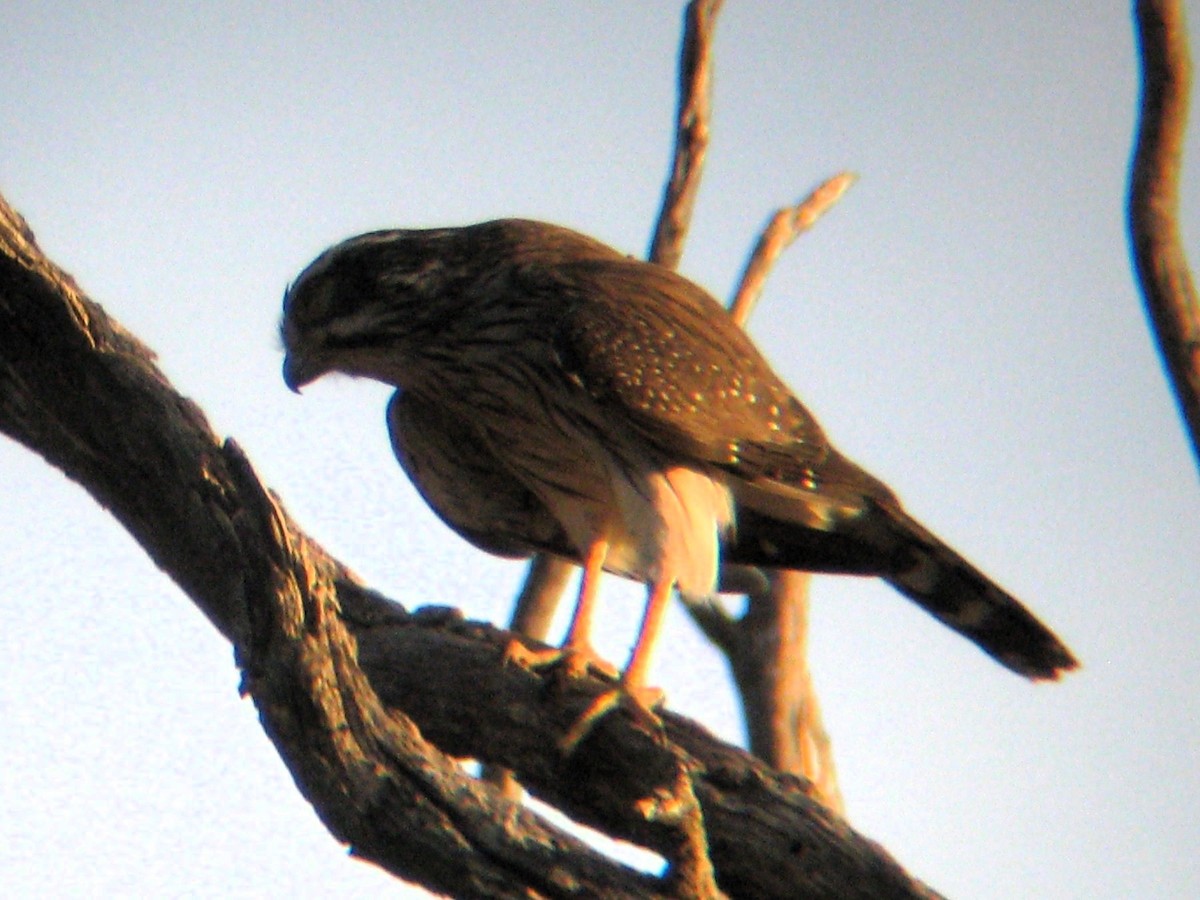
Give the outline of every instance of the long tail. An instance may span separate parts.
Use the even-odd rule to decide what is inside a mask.
[[[905,515],[895,522],[907,539],[909,564],[883,577],[898,590],[945,624],[973,642],[1006,667],[1031,679],[1058,679],[1062,673],[1078,668],[1079,663],[1060,639],[1022,604],[916,521]]]
[[[819,527],[806,526],[746,507],[739,510],[737,532],[725,555],[730,562],[766,567],[879,576],[950,628],[967,638],[1007,668],[1033,680],[1054,679],[1080,665],[1065,644],[1022,604],[896,505],[887,509],[871,504],[856,515]]]

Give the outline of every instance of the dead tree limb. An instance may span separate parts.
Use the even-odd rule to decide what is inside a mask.
[[[679,106],[676,125],[676,138],[671,175],[668,180],[648,256],[649,260],[671,268],[678,267],[699,188],[708,141],[711,112],[712,42],[721,0],[692,0],[686,8],[679,64]],[[533,562],[516,602],[511,624],[513,630],[539,640],[544,640],[566,581],[575,566],[563,560],[539,555]]]
[[[606,682],[582,680],[557,689],[552,678],[501,663],[508,635],[441,609],[410,614],[369,590],[301,531],[257,478],[236,443],[216,438],[198,406],[178,394],[154,364],[152,353],[82,293],[74,281],[41,253],[22,218],[0,198],[0,429],[75,479],[116,517],[232,643],[264,727],[301,790],[331,832],[358,855],[405,879],[462,897],[712,896],[708,859],[722,891],[734,897],[931,897],[885,853],[811,799],[806,782],[777,773],[677,716],[666,715],[665,733],[652,732],[625,714],[608,716],[570,758],[558,753],[557,741]],[[652,877],[616,864],[464,773],[459,756],[507,766],[538,796],[605,832],[655,849],[671,863],[664,878]]]
[[[693,619],[726,657],[740,695],[750,750],[776,768],[811,778],[822,801],[838,813],[844,812],[829,738],[820,717],[818,701],[807,664],[808,576],[800,573],[775,573],[768,579],[758,578],[765,586],[747,597],[747,614],[735,623],[716,602],[688,607]],[[686,7],[679,59],[679,95],[671,169],[647,259],[670,268],[678,268],[697,199],[711,131],[714,33],[721,2],[693,0]],[[739,325],[744,325],[780,254],[839,199],[855,178],[844,172],[817,187],[803,202],[776,212],[749,258],[730,312]],[[516,602],[509,627],[522,634],[544,641],[563,589],[575,566],[563,560],[540,555],[533,560]],[[487,767],[484,774],[512,797],[519,797],[519,787],[504,770]]]
[[[1142,70],[1141,109],[1129,187],[1128,216],[1134,263],[1150,320],[1197,460],[1200,465],[1200,307],[1179,234],[1178,219],[1180,168],[1186,124],[1191,71],[1182,3],[1177,0],[1138,0],[1135,12]]]
[[[761,234],[749,258],[729,306],[731,316],[739,326],[745,325],[765,287],[766,280],[782,253],[803,233],[808,230],[835,204],[854,183],[856,176],[847,172],[842,172],[820,184],[796,205],[777,210]]]
[[[647,258],[668,268],[677,268],[682,257],[683,247],[697,196],[710,136],[713,51],[713,35],[722,0],[691,0],[686,9],[679,67],[679,102],[676,123],[676,139],[671,173],[665,188],[659,216]]]

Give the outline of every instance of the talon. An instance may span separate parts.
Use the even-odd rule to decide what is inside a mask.
[[[511,638],[502,652],[502,665],[514,664],[529,670],[534,670],[554,664],[561,658],[561,650],[551,647],[533,648],[516,638]]]
[[[531,671],[561,668],[566,677],[578,679],[590,674],[613,680],[619,679],[619,670],[602,658],[589,646],[532,648],[514,637],[507,645],[503,653],[503,664],[513,663]]]
[[[665,696],[661,689],[654,687],[636,687],[624,683],[598,695],[558,742],[560,751],[569,756],[605,716],[620,706],[625,705],[633,716],[649,729],[662,729],[662,721],[654,710],[664,702]]]
[[[608,680],[617,681],[620,677],[620,672],[617,667],[602,658],[589,646],[582,647],[567,647],[562,649],[562,662],[564,670],[568,677],[579,678],[589,674],[597,675]]]

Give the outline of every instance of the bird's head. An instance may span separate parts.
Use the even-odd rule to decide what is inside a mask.
[[[436,306],[428,300],[445,292],[449,244],[456,228],[421,231],[382,231],[359,235],[329,249],[312,262],[285,292],[280,330],[284,351],[283,379],[294,392],[327,373],[336,371],[402,385],[407,350],[429,326]]]

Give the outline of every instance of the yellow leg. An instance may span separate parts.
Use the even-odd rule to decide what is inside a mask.
[[[584,565],[578,597],[563,648],[591,650],[590,638],[598,589],[608,548],[608,541],[597,541],[589,549]]]
[[[628,663],[622,675],[620,687],[601,693],[587,708],[559,743],[565,752],[571,752],[600,719],[626,699],[632,701],[632,712],[652,725],[659,725],[660,721],[653,711],[654,707],[661,703],[663,695],[660,689],[646,686],[645,682],[654,647],[673,588],[673,580],[667,579],[654,584],[649,589],[648,598],[637,638]]]
[[[645,689],[645,682],[653,652],[673,588],[673,583],[668,580],[659,582],[651,587],[637,639],[623,674],[622,680],[627,692],[635,696]]]
[[[517,662],[527,668],[543,667],[561,664],[570,677],[581,677],[591,670],[612,678],[618,675],[616,668],[598,656],[591,644],[591,632],[599,585],[608,548],[608,542],[600,539],[589,548],[584,564],[579,593],[566,638],[561,649],[531,650],[514,639],[505,650],[505,659]]]

